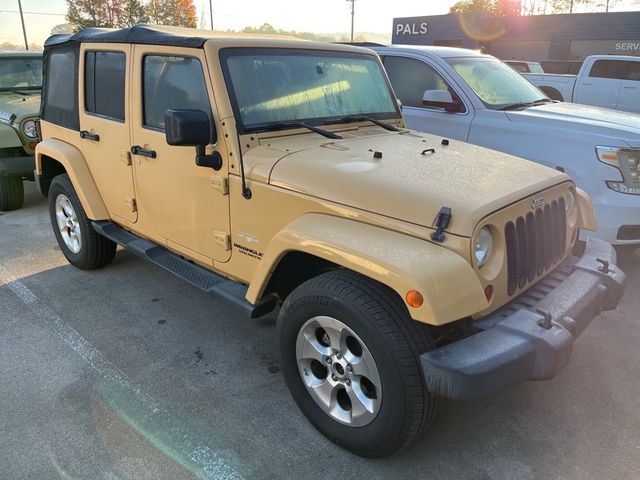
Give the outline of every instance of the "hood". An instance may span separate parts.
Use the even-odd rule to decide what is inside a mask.
[[[284,154],[271,170],[269,181],[273,185],[329,201],[431,228],[441,207],[451,207],[453,220],[447,231],[462,236],[471,236],[475,227],[482,218],[525,197],[569,179],[566,175],[543,166],[505,154],[456,141],[444,147],[441,137],[407,132],[385,134],[332,142],[316,142],[316,145],[294,150],[290,142],[284,145],[285,139],[271,143],[269,148],[274,154],[276,150]]]
[[[509,120],[526,125],[539,126],[550,128],[554,127],[578,131],[583,134],[588,134],[611,137],[620,139],[631,140],[634,144],[640,142],[640,115],[621,111],[570,103],[561,102],[541,105],[527,108],[523,110],[506,112]]]
[[[38,116],[40,107],[40,102],[41,96],[40,92],[35,92],[31,94],[24,95],[11,92],[0,92],[0,112],[14,113],[17,116],[13,123],[20,123],[24,118],[29,117]]]

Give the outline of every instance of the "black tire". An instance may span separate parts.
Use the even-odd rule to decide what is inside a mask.
[[[18,209],[22,207],[24,203],[24,190],[22,178],[17,176],[10,176],[0,175],[0,211],[10,211]]]
[[[564,99],[562,95],[557,89],[550,87],[540,87],[540,88],[551,100],[560,101],[564,101]]]
[[[87,217],[83,207],[67,174],[55,176],[51,184],[48,195],[50,216],[54,233],[62,252],[70,263],[80,269],[85,270],[99,269],[111,262],[114,258],[117,246],[114,242],[98,234],[93,228],[90,221]],[[79,251],[75,253],[68,247],[63,238],[57,223],[55,202],[59,195],[63,195],[68,198],[75,212],[80,230],[82,240]]]
[[[282,371],[287,385],[294,399],[306,417],[319,431],[336,444],[361,456],[380,457],[393,453],[411,444],[423,431],[435,414],[438,399],[426,389],[419,360],[419,354],[433,348],[430,336],[412,319],[399,296],[387,287],[351,271],[337,270],[317,276],[297,287],[286,299],[278,319],[278,335]],[[333,317],[349,327],[361,339],[372,355],[379,372],[382,387],[380,407],[374,419],[368,424],[355,427],[337,421],[327,414],[310,395],[299,371],[296,354],[296,343],[299,331],[308,320],[318,316]]]

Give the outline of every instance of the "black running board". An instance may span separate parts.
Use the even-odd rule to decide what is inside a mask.
[[[101,235],[117,243],[127,250],[177,276],[208,293],[214,294],[242,308],[253,318],[257,318],[272,312],[277,306],[277,299],[269,297],[255,305],[250,304],[246,299],[247,287],[241,283],[230,280],[190,262],[171,252],[165,248],[135,235],[110,221],[93,221],[93,228]]]

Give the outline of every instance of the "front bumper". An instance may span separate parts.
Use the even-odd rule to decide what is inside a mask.
[[[23,177],[25,176],[31,178],[35,167],[35,156],[24,156],[4,157],[0,157],[0,175],[9,176],[19,176]]]
[[[626,275],[616,266],[616,254],[611,244],[589,237],[583,257],[571,257],[536,285],[488,317],[473,323],[481,331],[459,341],[425,353],[420,356],[424,377],[431,392],[450,399],[472,399],[498,392],[527,380],[543,380],[553,378],[568,364],[574,340],[600,312],[614,309],[623,295]]]

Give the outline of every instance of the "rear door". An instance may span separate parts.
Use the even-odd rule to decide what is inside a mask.
[[[129,153],[130,141],[129,83],[131,46],[124,44],[83,44],[80,52],[79,111],[81,143],[83,152],[92,175],[104,202],[114,220],[133,223],[137,220],[131,159]]]
[[[471,108],[436,69],[421,59],[396,56],[388,54],[383,54],[383,63],[396,95],[402,103],[403,114],[409,128],[433,134],[466,141],[468,137],[473,116]],[[461,101],[465,107],[465,112],[453,113],[447,112],[442,108],[427,107],[422,104],[423,95],[426,90],[446,90],[450,92],[453,98]]]
[[[214,96],[203,50],[145,45],[135,45],[133,60],[134,85],[136,102],[132,114],[133,119],[131,147],[138,153],[133,155],[138,207],[140,212],[139,225],[140,231],[147,236],[204,263],[213,265],[213,261],[224,262],[230,258],[230,242],[229,197],[226,187],[228,164],[224,141],[215,139],[207,148],[207,154],[217,149],[223,158],[223,167],[219,171],[195,165],[196,148],[192,147],[168,145],[165,137],[164,112],[168,109],[192,109],[204,111],[217,126],[217,132],[222,132],[214,107]]]
[[[584,66],[589,69],[588,75],[582,75],[576,79],[574,102],[579,103],[613,109],[617,108],[620,91],[625,69],[624,61],[608,59],[600,59],[595,61],[591,67]]]
[[[640,114],[640,61],[630,61],[625,61],[625,79],[622,80],[621,85],[621,89],[618,101],[617,109]]]

